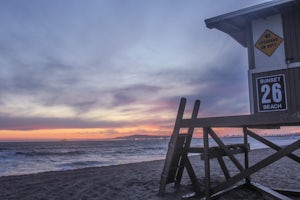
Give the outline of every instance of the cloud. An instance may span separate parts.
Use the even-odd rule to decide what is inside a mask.
[[[142,2],[137,0],[119,1],[110,0],[81,2],[82,1],[38,1],[32,0],[21,2],[12,0],[0,3],[0,22],[2,26],[0,34],[0,128],[15,129],[52,128],[59,127],[67,128],[78,127],[120,127],[133,121],[140,124],[156,123],[166,127],[175,117],[180,97],[187,97],[190,105],[196,99],[200,99],[202,103],[200,113],[206,116],[248,112],[247,63],[246,59],[247,53],[234,40],[219,31],[206,29],[204,19],[250,3],[233,0],[214,4],[209,1],[191,1],[187,3],[171,0]]]
[[[206,67],[210,68],[197,80],[193,79],[194,82],[200,86],[199,89],[199,95],[203,100],[203,105],[208,107],[205,110],[206,114],[214,115],[243,114],[249,112],[248,91],[247,63],[244,56],[237,52],[232,51],[223,55],[224,59],[226,56],[226,63],[217,64],[219,62],[212,63]],[[221,55],[218,59],[222,60]]]
[[[92,121],[88,121],[80,119],[68,118],[46,118],[36,117],[32,118],[28,117],[29,118],[13,117],[5,117],[1,116],[0,119],[0,125],[1,129],[6,130],[25,130],[46,129],[51,129],[72,128],[94,128],[119,127],[124,125],[122,124],[117,122],[97,121],[98,122]]]
[[[74,118],[62,118],[40,117],[18,117],[0,116],[0,130],[27,130],[50,129],[77,129],[100,128],[110,129],[119,128],[123,128],[145,126],[145,127],[154,125],[158,127],[162,127],[165,126],[170,125],[173,119],[166,119],[160,118],[154,119],[150,121],[146,119],[133,120],[129,119],[124,121],[120,120],[121,121],[103,120],[97,120]]]
[[[173,97],[177,97],[178,100],[182,96],[187,97],[192,102],[196,99],[200,99],[202,102],[201,108],[202,114],[208,116],[215,115],[244,114],[249,112],[248,82],[247,71],[248,71],[246,53],[245,49],[241,48],[233,48],[232,43],[228,42],[222,49],[224,50],[213,53],[215,58],[216,59],[203,61],[199,60],[195,63],[190,63],[190,65],[179,67],[170,71],[161,71],[156,74],[160,80],[164,80],[164,86],[176,90],[177,93],[173,92]]]
[[[157,94],[161,88],[154,86],[142,84],[135,84],[137,85],[132,85],[127,87],[121,88],[115,91],[112,91],[113,98],[112,102],[112,106],[127,106],[138,101],[145,101],[145,102],[150,98],[156,95],[158,95]]]

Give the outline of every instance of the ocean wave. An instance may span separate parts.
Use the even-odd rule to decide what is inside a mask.
[[[85,154],[85,152],[84,151],[80,151],[76,150],[74,151],[65,151],[67,152],[61,151],[62,152],[56,151],[27,151],[23,152],[21,151],[15,152],[16,155],[27,156],[75,156]]]
[[[159,150],[163,150],[167,148],[163,146],[157,146],[155,147],[143,147],[140,149],[145,150],[155,150],[153,151]]]
[[[107,164],[107,163],[100,161],[79,161],[75,162],[65,163],[57,165],[59,167],[70,169],[70,168],[74,168],[74,169],[79,167],[79,168],[83,167],[98,166],[102,166],[106,164]]]

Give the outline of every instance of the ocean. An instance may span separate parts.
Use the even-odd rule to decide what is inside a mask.
[[[72,141],[50,142],[0,142],[0,176],[31,174],[36,173],[50,171],[57,171],[77,169],[89,167],[93,167],[115,165],[138,162],[165,159],[169,140],[168,138],[145,138],[147,139],[139,138],[138,140],[130,138],[132,139],[116,140],[94,141]],[[300,136],[279,136],[275,137],[267,137],[267,139],[280,146],[289,144],[294,141],[300,139]],[[225,144],[243,143],[243,137],[229,137],[222,139]],[[249,139],[251,149],[265,148],[266,146],[250,138]],[[203,146],[203,140],[200,138],[193,138],[192,142],[192,146]],[[211,140],[210,146],[214,145]]]

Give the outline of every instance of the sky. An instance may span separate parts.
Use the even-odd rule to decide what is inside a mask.
[[[181,97],[187,97],[190,108],[196,99],[201,99],[200,116],[204,117],[244,114],[250,114],[247,71],[248,69],[247,50],[227,35],[215,29],[209,29],[205,26],[204,19],[265,2],[265,0],[220,0],[216,1],[206,0],[90,0],[86,1],[72,0],[55,1],[51,0],[28,0],[24,1],[14,0],[1,0],[0,8],[0,140],[87,139],[98,139],[118,137],[135,134],[158,135],[170,135],[174,124],[179,103]]]

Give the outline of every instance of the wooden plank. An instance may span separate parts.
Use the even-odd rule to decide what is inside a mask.
[[[236,144],[232,145],[225,145],[227,149],[231,152],[232,155],[237,154],[244,153],[250,150],[250,146],[249,144],[243,145],[245,144]],[[228,155],[227,154],[222,148],[218,147],[210,147],[209,150],[209,159],[216,158],[218,158],[219,156],[223,157]],[[203,153],[201,156],[202,161],[204,158]]]
[[[261,142],[266,145],[275,150],[277,150],[277,151],[282,149],[281,147],[273,143],[258,135],[246,128],[244,130],[246,134]],[[290,154],[286,156],[288,157],[299,163],[300,163],[300,157],[299,157],[294,154]]]
[[[250,149],[250,146],[249,146],[249,150],[247,151],[245,151],[244,155],[245,169],[248,169],[249,167],[249,153],[248,153]],[[246,127],[243,127],[244,144],[244,145],[248,145],[246,144],[250,145],[248,144],[248,136],[245,131]],[[246,183],[248,186],[251,182],[251,179],[249,175],[247,178],[246,176]]]
[[[161,175],[160,186],[159,190],[158,195],[162,196],[163,195],[165,191],[166,185],[170,179],[169,177],[174,175],[172,174],[170,174],[172,163],[176,149],[176,145],[181,126],[180,125],[180,121],[182,120],[184,113],[186,103],[186,99],[184,98],[182,98],[180,102],[174,127],[173,132],[173,133],[171,136],[165,161],[162,173]]]
[[[204,152],[204,148],[202,147],[191,147],[187,150],[189,154],[190,153],[203,153]]]
[[[290,59],[294,62],[300,62],[300,57],[299,53],[300,49],[300,41],[298,37],[300,32],[300,20],[299,7],[296,7],[292,10],[288,10],[288,12],[284,12],[282,16],[283,16],[283,21],[284,27],[283,25],[284,30],[285,40],[285,49],[286,57]]]
[[[203,128],[203,132],[204,148],[204,157],[205,175],[205,195],[206,199],[209,199],[210,197],[210,178],[210,169],[209,152],[209,142],[208,137],[210,129],[208,128]]]
[[[194,190],[195,191],[197,195],[199,195],[201,191],[200,190],[200,186],[198,182],[197,178],[195,174],[191,164],[187,155],[184,155],[183,158],[185,161],[185,166],[187,170],[187,172],[189,176],[193,186]]]
[[[286,58],[289,59],[293,58],[293,46],[291,30],[293,18],[291,13],[293,12],[291,11],[289,12],[283,12],[282,14],[282,18],[284,37],[284,43]]]
[[[291,103],[294,106],[290,108],[292,109],[290,110],[295,111],[300,111],[300,96],[299,92],[300,86],[300,67],[295,67],[297,68],[292,68],[288,69],[289,73],[289,85],[290,83],[289,92],[289,96]]]
[[[269,196],[273,198],[271,199],[278,200],[292,200],[292,199],[271,189],[258,183],[252,183],[250,186],[254,189],[259,191],[260,192]]]
[[[211,136],[220,147],[225,151],[227,155],[240,171],[244,170],[243,166],[239,163],[239,162],[228,149],[226,146],[216,134],[211,128],[208,128],[209,133]]]
[[[170,183],[175,182],[175,187],[179,187],[183,172],[185,166],[187,168],[188,172],[193,184],[197,189],[199,186],[197,183],[194,171],[187,157],[188,150],[191,142],[192,136],[194,131],[194,127],[188,127],[188,131],[187,134],[180,134],[180,130],[181,128],[180,123],[182,120],[185,108],[186,103],[186,99],[182,97],[180,104],[172,136],[171,137],[167,154],[163,171],[161,177],[160,188],[158,194],[162,196],[165,190],[166,184]],[[191,119],[196,119],[197,117],[200,105],[200,101],[196,99]]]
[[[261,126],[295,126],[300,125],[300,116],[296,115],[291,115],[284,113],[280,115],[275,115],[271,113],[257,113],[259,114],[245,115],[234,116],[218,117],[205,118],[189,119],[185,119],[181,120],[180,125],[183,128],[192,127],[196,128],[197,127],[238,127],[242,127],[240,128],[252,126],[258,127]]]
[[[189,127],[185,142],[183,148],[186,151],[183,151],[181,156],[187,156],[188,150],[189,149],[193,134],[194,130],[194,127]],[[176,176],[175,187],[179,187],[182,177],[184,169],[186,159],[181,159],[178,170]],[[200,106],[200,101],[198,100],[196,100],[194,104],[194,106],[192,114],[191,119],[196,119],[198,115],[198,113]],[[192,171],[192,168],[191,169]]]
[[[173,156],[173,159],[172,159],[167,180],[167,184],[170,183],[175,182],[176,180],[176,175],[182,159],[182,151],[184,143],[186,138],[186,134],[179,134],[177,138],[177,139]]]
[[[236,186],[229,187],[217,193],[212,194],[210,198],[210,200],[218,199],[224,195],[236,189],[240,189],[244,187],[244,185],[234,185]]]
[[[211,189],[211,193],[213,194],[221,191],[231,186],[241,180],[247,177],[261,169],[269,165],[283,157],[300,148],[300,139],[295,142],[278,151],[275,153],[264,159],[252,166],[247,169],[244,170],[240,173],[232,177],[226,181]]]
[[[230,177],[230,175],[226,165],[222,157],[220,156],[218,157],[217,157],[219,164],[221,168],[226,179],[229,179]]]
[[[273,188],[271,189],[285,195],[298,196],[300,196],[300,190],[292,189],[275,188]]]

